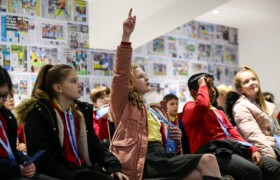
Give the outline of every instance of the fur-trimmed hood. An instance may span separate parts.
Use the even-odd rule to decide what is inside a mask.
[[[36,93],[35,97],[33,97],[29,99],[24,100],[17,106],[16,106],[14,111],[15,115],[16,118],[19,124],[23,124],[25,122],[26,118],[27,115],[31,112],[34,107],[34,106],[39,99],[44,98],[49,100],[50,99],[48,95],[44,92],[40,90],[37,90]]]

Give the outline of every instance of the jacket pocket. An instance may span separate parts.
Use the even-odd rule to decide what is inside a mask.
[[[138,146],[139,146],[138,141],[138,136],[134,137],[136,138],[129,138],[121,140],[117,140],[112,142],[112,146],[111,149],[115,156],[116,155],[122,165],[122,169],[124,170],[128,170],[129,172],[129,174],[134,174],[136,169],[136,166],[138,162],[138,151],[139,153]]]

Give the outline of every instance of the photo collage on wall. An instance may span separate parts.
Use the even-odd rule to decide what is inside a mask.
[[[235,28],[196,21],[192,21],[179,27],[168,33],[157,38],[143,46],[136,48],[134,55],[134,62],[140,64],[141,67],[144,67],[152,87],[152,91],[145,96],[147,101],[161,100],[167,93],[172,93],[178,96],[180,104],[179,105],[179,110],[185,102],[192,100],[187,85],[188,78],[195,73],[206,72],[213,74],[215,78],[214,83],[217,85],[222,84],[233,85],[233,79],[239,65],[238,52],[238,30]]]
[[[0,32],[1,36],[0,41],[0,64],[11,74],[15,90],[15,99],[17,104],[24,99],[30,97],[33,86],[37,77],[37,74],[45,64],[67,64],[73,67],[76,71],[79,77],[83,87],[81,100],[90,102],[89,96],[90,90],[94,87],[101,85],[110,87],[112,78],[116,52],[110,50],[90,49],[89,38],[88,13],[88,2],[84,0],[28,0],[24,1],[12,0],[1,1],[0,2],[0,21],[1,25]],[[195,21],[191,21],[155,39],[140,47],[136,47],[133,51],[133,63],[138,64],[145,72],[148,75],[152,90],[146,97],[148,101],[161,100],[167,93],[172,93],[177,95],[181,103],[191,100],[187,86],[187,80],[192,74],[200,72],[208,72],[214,74],[215,78],[215,84],[226,84],[231,85],[239,63],[238,54],[238,31],[236,28]]]

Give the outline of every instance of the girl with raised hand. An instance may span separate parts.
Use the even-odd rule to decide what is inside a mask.
[[[116,155],[122,164],[123,171],[129,178],[134,180],[147,179],[209,179],[220,179],[221,177],[215,156],[210,154],[176,155],[171,157],[166,155],[163,145],[163,139],[165,136],[161,134],[160,130],[163,125],[157,115],[162,113],[153,110],[148,107],[145,102],[143,96],[151,90],[149,80],[147,76],[140,66],[135,65],[131,65],[132,53],[131,43],[129,42],[130,36],[134,29],[136,21],[136,16],[132,16],[132,8],[123,24],[123,30],[122,41],[117,50],[116,64],[115,64],[111,90],[111,112],[116,126],[116,130],[110,148],[114,155]],[[181,132],[178,127],[170,128],[171,139],[177,142],[177,149],[180,149]]]
[[[81,95],[81,85],[76,72],[71,66],[60,64],[58,65],[45,65],[39,73],[32,92],[32,98],[24,102],[17,107],[17,111],[20,121],[24,122],[25,135],[28,153],[33,154],[39,150],[46,150],[46,154],[37,163],[39,172],[43,173],[56,178],[63,179],[113,179],[113,175],[120,180],[128,178],[121,173],[121,166],[117,158],[101,145],[97,137],[94,132],[92,122],[92,108],[89,104],[76,101]],[[96,162],[101,167],[106,169],[106,175],[101,169],[96,166]]]

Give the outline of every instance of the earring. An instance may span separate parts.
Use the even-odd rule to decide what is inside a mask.
[[[62,94],[62,90],[60,90],[59,93]]]

